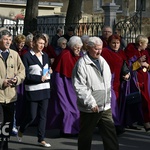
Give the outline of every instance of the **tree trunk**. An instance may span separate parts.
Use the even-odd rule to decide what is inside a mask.
[[[66,22],[65,23],[66,27],[69,27],[71,24],[78,23],[82,16],[81,9],[82,5],[82,1],[84,0],[69,0],[69,1],[66,17]]]
[[[32,33],[32,32],[37,30],[37,22],[38,10],[38,6],[39,0],[27,0],[26,9],[25,17],[24,22],[24,29],[23,34],[26,35],[30,32]]]

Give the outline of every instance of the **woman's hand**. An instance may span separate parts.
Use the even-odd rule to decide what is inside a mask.
[[[49,73],[52,74],[53,72],[53,71],[50,66]]]
[[[142,67],[144,67],[148,68],[149,66],[150,65],[146,62],[142,62],[140,63]]]
[[[49,75],[48,71],[44,76],[43,75],[41,79],[43,83],[44,81],[45,83],[45,79],[46,81]]]
[[[141,63],[146,61],[146,55],[144,55],[142,56],[138,59],[139,64],[140,63],[141,65]]]
[[[124,76],[123,77],[124,80],[128,80],[130,77],[130,73],[129,73]]]

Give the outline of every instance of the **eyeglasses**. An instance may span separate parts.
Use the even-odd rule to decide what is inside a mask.
[[[62,45],[66,45],[66,43],[62,43]]]

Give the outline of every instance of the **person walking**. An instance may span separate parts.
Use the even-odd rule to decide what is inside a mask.
[[[117,137],[110,107],[111,89],[111,72],[109,66],[102,56],[100,56],[102,51],[103,42],[102,41],[99,37],[90,37],[87,44],[88,48],[88,49],[87,53],[80,58],[76,64],[73,70],[72,77],[72,81],[77,97],[77,102],[78,108],[80,111],[80,129],[78,139],[78,150],[91,150],[91,146],[92,138],[93,131],[96,126],[99,128],[100,132],[103,142],[104,146],[104,150],[119,150],[118,140]]]
[[[46,39],[44,35],[39,33],[40,34],[36,34],[33,38],[33,49],[29,51],[24,55],[23,55],[22,59],[26,69],[26,77],[24,83],[25,87],[25,91],[26,109],[26,116],[24,120],[20,126],[18,132],[18,141],[21,142],[22,140],[23,134],[27,128],[35,119],[38,112],[38,134],[37,132],[39,146],[40,145],[44,147],[50,147],[51,145],[44,140],[45,134],[45,132],[47,109],[50,96],[50,62],[48,56],[45,52],[42,52],[43,49],[46,41]]]
[[[0,130],[7,124],[9,123],[9,127],[7,131],[8,132],[8,136],[2,135],[4,133],[0,133],[0,150],[8,150],[8,142],[12,129],[13,125],[14,111],[14,104],[17,99],[17,90],[16,86],[17,86],[22,83],[25,77],[25,69],[20,57],[18,53],[11,49],[10,50],[10,46],[12,42],[12,34],[7,30],[5,29],[0,31]]]
[[[79,130],[79,111],[76,104],[76,100],[77,98],[73,87],[71,78],[73,69],[75,64],[80,57],[80,51],[83,44],[80,37],[76,36],[72,36],[69,41],[68,44],[68,48],[64,49],[56,59],[52,65],[53,72],[52,77],[52,84],[51,84],[53,88],[51,92],[52,95],[49,107],[49,115],[48,120],[47,127],[53,129],[60,129],[60,136],[66,137],[75,136],[78,134]]]

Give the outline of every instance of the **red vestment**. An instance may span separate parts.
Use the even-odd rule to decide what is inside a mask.
[[[149,71],[145,72],[144,73],[143,68],[142,66],[135,71],[137,75],[138,82],[140,87],[140,89],[142,96],[142,107],[144,120],[145,124],[146,122],[150,122],[150,86],[149,88],[150,80],[150,73]],[[125,50],[125,53],[129,62],[131,68],[133,66],[131,65],[141,57],[141,56],[146,55],[146,61],[149,65],[150,63],[150,57],[147,50],[143,50],[139,51],[138,50],[135,44],[134,43],[130,43],[130,45],[129,43]]]

